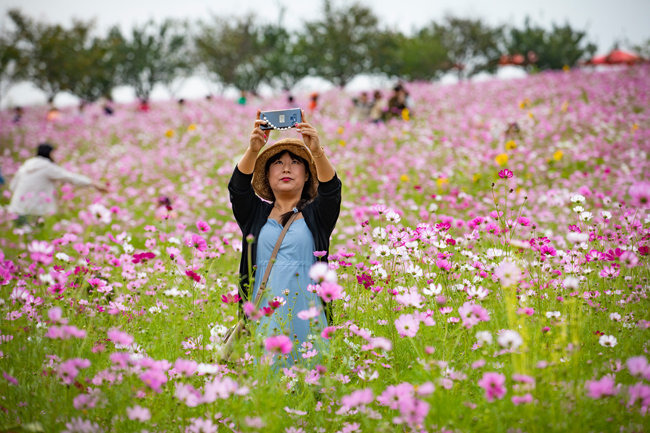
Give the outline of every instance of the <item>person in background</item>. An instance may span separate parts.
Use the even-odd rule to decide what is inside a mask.
[[[147,112],[151,109],[150,108],[149,102],[147,98],[140,98],[138,108],[139,111],[143,112]]]
[[[247,97],[246,92],[242,90],[239,97],[238,102],[239,105],[246,105],[247,101]]]
[[[370,114],[373,104],[368,97],[368,93],[364,91],[360,94],[359,98],[353,98],[352,102],[354,106],[353,119],[360,121],[365,121],[370,118]]]
[[[315,92],[310,95],[310,101],[308,107],[311,113],[312,111],[312,113],[316,110],[318,102],[319,94],[316,92]]]
[[[16,124],[20,123],[21,120],[24,113],[24,111],[23,107],[19,106],[16,106],[13,111],[14,111],[13,123]]]
[[[84,175],[73,173],[55,164],[52,158],[53,146],[48,143],[42,143],[37,146],[36,156],[29,159],[23,163],[12,179],[10,185],[12,196],[8,210],[18,216],[17,225],[24,225],[30,216],[45,216],[57,213],[56,192],[56,182],[69,182],[78,186],[92,186],[102,193],[108,191],[105,187]]]
[[[400,82],[394,88],[391,97],[388,102],[388,109],[387,116],[394,118],[405,118],[404,110],[408,110],[407,101],[407,93],[404,87]]]
[[[385,106],[381,91],[376,90],[373,95],[373,99],[372,106],[370,112],[370,120],[374,123],[379,123],[383,121]]]

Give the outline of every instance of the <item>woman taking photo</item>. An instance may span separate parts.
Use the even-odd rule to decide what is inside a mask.
[[[298,356],[298,346],[307,341],[310,334],[317,335],[331,320],[331,305],[324,305],[316,294],[308,291],[308,285],[313,283],[309,276],[309,270],[316,260],[327,261],[327,254],[317,259],[313,252],[329,250],[329,240],[339,215],[341,200],[341,182],[321,146],[316,129],[306,121],[302,111],[302,123],[296,123],[296,129],[303,139],[286,138],[265,147],[270,132],[259,128],[264,124],[258,111],[248,148],[236,167],[229,183],[230,198],[234,215],[243,235],[242,257],[239,270],[242,302],[254,302],[277,241],[287,222],[292,221],[281,243],[265,286],[262,308],[272,300],[282,298],[272,315],[261,318],[257,333],[267,336],[284,334],[291,339],[294,348],[288,360],[291,365]],[[297,314],[313,307],[321,311],[319,315],[308,320],[299,319]],[[249,281],[249,266],[252,271],[253,281]]]

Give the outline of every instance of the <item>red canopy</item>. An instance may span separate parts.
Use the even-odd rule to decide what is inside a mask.
[[[607,55],[602,55],[600,56],[598,56],[594,57],[585,63],[595,65],[606,64]]]
[[[639,62],[642,60],[640,57],[634,54],[620,50],[614,50],[606,56],[605,62],[608,64],[631,64]]]
[[[642,58],[632,53],[627,52],[620,50],[613,50],[608,54],[594,57],[586,62],[584,62],[588,65],[615,65],[626,64],[631,65],[643,61]]]

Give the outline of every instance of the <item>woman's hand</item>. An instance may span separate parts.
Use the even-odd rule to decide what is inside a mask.
[[[266,121],[260,120],[260,111],[258,109],[254,129],[250,135],[250,139],[249,146],[250,150],[257,154],[266,143],[268,140],[270,130],[263,131],[259,126],[266,124]]]
[[[306,120],[305,115],[303,110],[301,110],[301,114],[303,122],[296,124],[297,133],[298,131],[302,136],[303,140],[306,145],[310,150],[313,156],[316,158],[322,157],[324,152],[320,142],[317,130],[310,124]]]

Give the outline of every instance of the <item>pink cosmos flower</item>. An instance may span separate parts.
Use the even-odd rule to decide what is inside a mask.
[[[119,330],[120,329],[113,328],[108,331],[108,338],[116,344],[124,346],[130,346],[134,342],[134,338],[128,334]]]
[[[480,322],[485,321],[489,321],[490,319],[488,311],[481,306],[472,302],[467,301],[458,310],[464,325],[467,329],[471,329],[474,326]]]
[[[501,178],[508,178],[508,179],[513,177],[513,172],[508,169],[504,169],[498,172],[498,176]]]
[[[634,405],[638,399],[641,403],[641,411],[643,414],[647,413],[650,408],[650,385],[647,385],[641,382],[640,382],[633,385],[628,388],[628,393],[630,397],[627,406],[630,407]]]
[[[408,314],[404,314],[397,318],[394,323],[398,333],[402,337],[415,337],[419,329],[420,322],[416,315]]]
[[[309,320],[317,317],[320,315],[320,311],[318,308],[314,307],[310,307],[309,309],[301,311],[297,313],[297,317],[303,320]]]
[[[188,246],[191,246],[202,252],[203,251],[207,250],[207,243],[205,239],[201,236],[197,234],[193,234],[187,238],[186,242]]]
[[[492,402],[495,398],[500,399],[504,397],[506,393],[505,382],[505,377],[503,374],[492,372],[486,372],[477,384],[485,390],[485,396],[488,402]]]
[[[149,421],[151,418],[151,414],[149,408],[144,408],[138,405],[132,407],[127,407],[126,412],[127,410],[127,417],[132,420],[143,422]]]
[[[333,335],[336,330],[336,327],[332,326],[328,326],[323,329],[321,333],[321,337],[325,339],[331,339]]]
[[[511,286],[515,284],[520,280],[521,276],[521,271],[517,265],[509,260],[504,260],[500,264],[495,271],[495,275],[501,282],[502,286],[506,287]]]
[[[207,222],[200,220],[196,222],[196,227],[202,232],[207,232],[211,230],[211,229],[210,225]]]
[[[446,259],[437,259],[436,262],[436,266],[443,270],[448,271],[451,269],[451,262],[450,262]]]
[[[30,257],[33,261],[43,263],[41,264],[47,265],[51,264],[53,260],[54,246],[50,245],[47,241],[43,241],[33,240],[28,246],[28,250],[30,254]]]
[[[515,406],[522,404],[525,404],[530,403],[533,401],[533,397],[530,393],[526,393],[526,394],[522,396],[518,396],[516,395],[512,397],[512,401]]]
[[[339,284],[325,281],[318,286],[316,293],[326,302],[330,302],[341,298],[343,291],[343,289]]]
[[[643,181],[639,182],[636,182],[628,188],[628,193],[631,198],[631,204],[635,207],[646,207],[650,206],[650,182]]]
[[[282,335],[268,337],[265,341],[265,347],[268,352],[275,353],[287,354],[291,352],[292,348],[292,341],[286,335]]]
[[[627,367],[631,375],[634,376],[650,375],[650,366],[645,356],[638,356],[636,357],[629,358],[626,362]]]
[[[11,384],[17,386],[18,384],[18,380],[12,376],[7,373],[3,371],[3,378],[9,382]]]
[[[617,390],[616,385],[614,379],[610,376],[605,375],[599,381],[588,381],[584,384],[588,392],[588,396],[594,399],[598,399],[604,396],[611,396],[616,394]]]
[[[259,320],[263,315],[263,313],[255,307],[255,305],[249,301],[243,304],[243,310],[245,314],[249,319],[254,320]]]
[[[168,381],[167,377],[164,371],[163,371],[158,368],[148,368],[146,371],[140,374],[140,379],[153,390],[157,393],[161,393],[162,391],[161,387]]]
[[[183,374],[188,377],[193,375],[196,372],[198,365],[195,361],[191,360],[187,360],[179,358],[176,361],[174,365],[174,370],[181,374]]]
[[[68,322],[66,320],[62,318],[62,309],[59,307],[52,307],[48,312],[48,317],[51,321],[60,323],[64,323]]]
[[[364,388],[366,389],[357,390],[348,395],[341,397],[342,408],[350,409],[356,407],[370,404],[374,400],[374,396],[372,390],[368,388]]]
[[[197,283],[201,281],[201,276],[194,271],[194,270],[189,269],[185,271],[185,273],[186,275]]]

